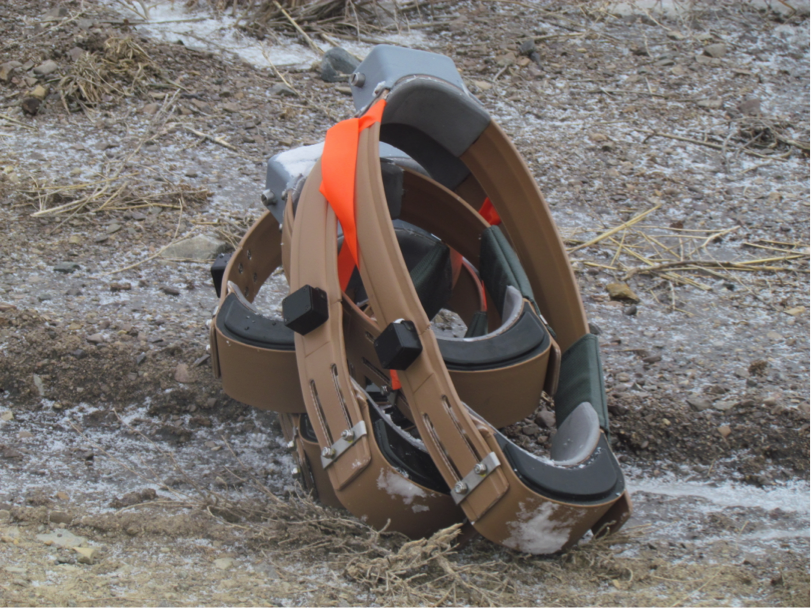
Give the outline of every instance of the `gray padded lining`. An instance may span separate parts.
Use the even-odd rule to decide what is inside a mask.
[[[480,274],[486,288],[495,303],[500,315],[504,318],[507,314],[504,309],[508,287],[514,287],[522,296],[530,301],[537,310],[531,286],[524,270],[517,256],[499,227],[492,226],[483,231],[481,239],[480,266]]]
[[[585,402],[578,405],[559,426],[556,434],[552,440],[551,451],[551,456],[557,466],[572,466],[582,463],[590,457],[596,448],[600,437],[600,431],[599,420],[595,411],[590,403]]]

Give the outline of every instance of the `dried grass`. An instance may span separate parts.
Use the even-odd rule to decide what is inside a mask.
[[[76,103],[81,107],[98,104],[104,101],[132,96],[146,91],[155,78],[161,75],[161,70],[145,50],[131,37],[113,37],[106,39],[102,53],[85,53],[77,59],[66,76],[60,80],[59,89],[64,106],[68,109],[70,103]]]

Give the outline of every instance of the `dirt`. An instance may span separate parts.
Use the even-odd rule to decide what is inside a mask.
[[[267,32],[263,42],[239,32],[216,2],[185,13],[182,3],[155,3],[150,19],[179,23],[132,25],[140,20],[122,2],[9,1],[0,10],[0,216],[6,229],[0,248],[0,576],[1,605],[382,604],[808,605],[809,590],[808,9],[788,10],[783,3],[637,3],[633,11],[619,3],[453,3],[402,12],[396,25],[373,22],[346,47],[360,57],[372,47],[368,40],[386,38],[452,56],[469,86],[514,140],[536,177],[567,243],[590,320],[600,334],[611,416],[611,443],[627,473],[636,511],[625,533],[613,540],[591,540],[564,555],[539,560],[475,539],[451,552],[452,540],[433,539],[413,561],[402,538],[376,534],[343,513],[322,508],[297,494],[292,462],[272,413],[256,411],[225,397],[207,362],[207,322],[216,303],[206,263],[163,259],[161,248],[184,237],[207,233],[232,244],[259,213],[266,158],[289,147],[318,142],[332,123],[353,113],[342,84],[324,83],[309,65],[315,55],[287,32]],[[544,402],[535,416],[506,430],[528,449],[544,452],[555,427]],[[36,537],[65,531],[82,537],[82,546],[100,548],[92,560]],[[97,97],[77,94],[78,65],[106,71]],[[287,284],[275,276],[262,301],[275,313]],[[33,116],[22,109],[37,83],[50,89]],[[639,301],[611,299],[606,285],[625,282]],[[587,247],[588,242],[654,208],[645,218]],[[291,55],[290,65],[267,66],[258,44],[271,56]],[[298,94],[270,93],[281,73]],[[374,559],[404,565],[387,579]],[[31,70],[50,59],[57,71],[37,78]],[[222,19],[212,35],[193,37],[212,19]],[[61,7],[68,12],[46,22],[46,12]],[[24,63],[2,78],[2,63]],[[95,59],[72,59],[77,47]]]

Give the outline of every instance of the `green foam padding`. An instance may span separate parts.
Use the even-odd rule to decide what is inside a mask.
[[[492,226],[483,231],[481,239],[480,260],[480,275],[498,310],[499,314],[503,316],[504,297],[508,286],[514,287],[537,308],[531,286],[527,276],[519,261],[517,256],[499,227]]]

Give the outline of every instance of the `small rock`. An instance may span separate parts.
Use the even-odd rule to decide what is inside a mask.
[[[130,283],[111,283],[109,287],[110,291],[115,292],[125,291],[129,291],[133,288]]]
[[[73,547],[74,551],[75,551],[79,554],[78,561],[80,563],[89,565],[94,563],[98,557],[99,553],[99,549],[96,547]]]
[[[598,336],[602,334],[602,330],[597,324],[593,322],[589,322],[588,324],[589,330],[590,333],[596,336]]]
[[[761,103],[759,99],[753,98],[749,98],[740,103],[738,107],[738,111],[742,114],[749,115],[757,115],[761,113]]]
[[[616,379],[617,381],[622,383],[626,383],[631,381],[631,378],[629,374],[623,372],[616,374]]]
[[[234,560],[231,558],[219,558],[214,560],[214,564],[216,568],[223,570],[228,570],[233,566]]]
[[[69,500],[69,495],[66,493],[62,491],[58,491],[56,494],[56,498],[60,500],[66,501]]]
[[[686,39],[685,35],[681,34],[681,33],[676,31],[670,30],[667,34],[668,37],[674,40],[678,40],[678,41]]]
[[[687,398],[687,403],[697,411],[701,412],[710,409],[713,405],[711,401],[704,397],[695,396]]]
[[[724,43],[717,43],[706,46],[703,50],[704,55],[714,58],[721,58],[726,54],[727,48]]]
[[[81,268],[78,263],[72,262],[61,262],[56,264],[53,268],[54,271],[66,274],[71,273]]]
[[[49,301],[53,299],[53,294],[52,294],[48,292],[45,292],[37,294],[37,299],[40,303],[41,302]]]
[[[166,294],[172,296],[179,296],[181,292],[177,289],[173,287],[169,286],[162,286],[160,289]]]
[[[33,383],[41,398],[45,396],[45,389],[43,381],[41,377],[37,374],[33,374]]]
[[[638,313],[638,308],[635,304],[631,304],[633,305],[628,306],[623,309],[623,314],[627,315],[628,316],[634,316]]]
[[[40,99],[33,97],[25,97],[20,105],[25,113],[32,116],[36,115],[38,112],[42,102]]]
[[[341,82],[346,82],[348,77],[357,67],[360,63],[358,60],[345,50],[339,47],[335,47],[328,50],[322,58],[320,66],[320,76],[323,81],[332,83]],[[369,83],[373,86],[377,83]]]
[[[151,488],[143,489],[145,490],[132,492],[126,494],[120,498],[115,498],[110,502],[110,507],[118,509],[157,499],[157,495],[155,490]]]
[[[238,103],[226,103],[221,106],[223,111],[230,113],[237,113],[242,109]]]
[[[482,91],[486,91],[491,89],[493,86],[492,84],[486,81],[478,80],[473,80],[472,82],[476,87]]]
[[[636,295],[626,283],[610,283],[606,285],[606,290],[611,298],[615,300],[626,300],[634,302],[639,302],[640,298]]]
[[[298,97],[298,94],[289,87],[279,83],[276,83],[271,86],[269,91],[271,95],[277,96],[288,97]]]
[[[53,523],[60,524],[68,524],[72,522],[72,517],[68,513],[59,511],[52,511],[49,515],[49,521]]]
[[[660,354],[656,354],[644,358],[642,359],[643,363],[650,364],[658,363],[662,360],[662,356]]]
[[[187,384],[192,382],[192,380],[188,365],[184,363],[179,363],[176,368],[174,376],[176,381],[180,383]]]
[[[727,438],[731,433],[731,428],[727,425],[726,424],[719,426],[717,430],[723,438]]]
[[[535,419],[536,423],[542,424],[547,428],[551,429],[555,428],[556,424],[556,418],[554,412],[547,410],[541,410],[538,414]]]
[[[789,308],[783,311],[784,313],[794,317],[797,317],[805,314],[806,310],[806,306],[799,306],[795,307]]]
[[[70,353],[74,358],[78,359],[82,359],[86,356],[86,352],[82,349],[76,349]]]
[[[136,365],[141,365],[146,359],[146,354],[144,353],[140,353],[136,358]]]
[[[12,64],[19,64],[19,62],[7,62],[0,65],[0,81],[7,83],[11,80],[11,76],[14,71],[20,66]]]
[[[74,245],[78,245],[82,243],[82,239],[80,236],[76,235],[71,235],[68,239],[68,243]]]
[[[33,435],[30,431],[23,430],[18,433],[18,438],[23,439],[28,439],[33,437]]]
[[[534,437],[538,436],[541,432],[540,428],[536,424],[532,423],[527,423],[522,429],[523,434],[530,437]]]
[[[49,75],[58,69],[58,64],[52,60],[48,60],[33,69],[34,74],[41,76]]]
[[[73,61],[77,60],[87,52],[85,50],[79,47],[74,47],[68,51],[67,54]]]
[[[228,244],[210,235],[199,235],[197,236],[179,241],[169,246],[161,252],[160,256],[169,259],[189,259],[201,261],[206,261],[214,259],[218,254],[227,251]]]
[[[0,414],[0,420],[5,421],[10,421],[14,419],[14,415],[11,411],[7,411]]]
[[[719,411],[727,411],[735,407],[739,403],[734,400],[722,400],[714,403],[713,408]]]
[[[121,230],[122,226],[118,223],[114,223],[110,225],[104,230],[109,234],[113,234]]]
[[[47,95],[49,91],[48,88],[38,84],[32,91],[30,91],[29,95],[40,100],[44,100]]]
[[[780,334],[774,331],[771,331],[767,332],[766,337],[773,341],[780,341],[784,339],[784,337]]]
[[[160,108],[159,104],[154,103],[150,103],[145,105],[141,110],[141,112],[147,115],[153,115],[157,113]]]
[[[87,336],[86,341],[92,344],[101,344],[105,342],[104,336],[100,333],[98,333]]]

